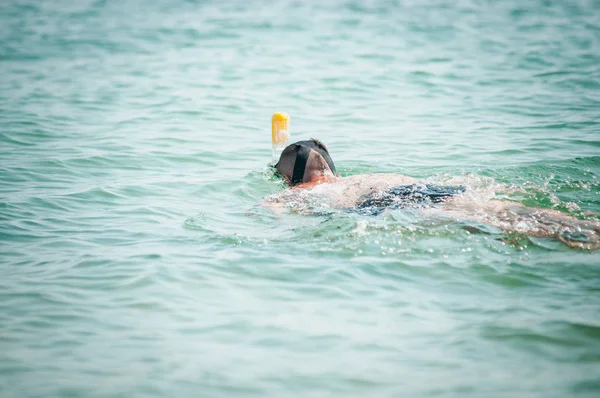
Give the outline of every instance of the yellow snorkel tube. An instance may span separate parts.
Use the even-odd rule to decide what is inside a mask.
[[[288,114],[283,112],[275,112],[272,117],[272,146],[273,150],[272,155],[272,163],[276,164],[282,152],[288,144],[290,136],[290,118]]]

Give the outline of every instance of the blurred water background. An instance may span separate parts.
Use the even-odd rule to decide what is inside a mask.
[[[558,209],[579,218],[596,218],[600,210],[600,1],[594,0],[266,1],[68,1],[4,0],[0,5],[0,397],[399,397],[597,397],[600,393],[600,254],[571,249],[556,241],[470,228],[453,222],[425,224],[396,215],[370,217],[336,213],[314,217],[291,213],[276,216],[258,205],[264,197],[284,189],[266,165],[270,162],[270,115],[277,110],[291,113],[293,139],[321,138],[328,146],[341,175],[378,172],[436,179],[461,178],[470,188],[504,186],[511,192],[497,197],[531,206]]]

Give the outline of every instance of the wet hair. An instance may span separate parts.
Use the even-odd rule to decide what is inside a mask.
[[[316,170],[324,172],[328,167],[334,175],[336,172],[335,166],[331,158],[325,145],[318,140],[314,139],[304,141],[300,141],[290,145],[285,148],[280,157],[279,161],[275,166],[278,172],[288,180],[292,186],[304,182],[305,177],[311,174]]]

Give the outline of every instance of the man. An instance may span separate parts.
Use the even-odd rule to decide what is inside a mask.
[[[370,215],[377,215],[393,209],[404,209],[410,211],[417,211],[428,217],[451,217],[455,219],[473,220],[494,226],[506,231],[514,231],[537,237],[545,237],[558,239],[571,247],[592,250],[600,248],[600,223],[596,221],[583,221],[557,211],[548,209],[528,208],[519,204],[484,198],[479,195],[470,195],[466,187],[460,186],[441,186],[426,184],[412,177],[388,174],[375,174],[340,177],[325,145],[315,139],[293,143],[284,149],[275,167],[278,173],[290,184],[291,188],[267,199],[267,205],[275,209],[286,206],[298,209],[331,208],[348,210]]]

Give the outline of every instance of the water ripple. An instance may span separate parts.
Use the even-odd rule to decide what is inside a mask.
[[[269,119],[274,110],[291,113],[293,139],[320,138],[327,144],[342,175],[386,172],[408,174],[438,184],[464,183],[475,200],[501,199],[561,211],[584,220],[598,220],[600,201],[598,138],[600,11],[597,2],[433,1],[220,2],[163,0],[141,7],[138,1],[38,2],[26,0],[0,2],[0,230],[2,274],[0,285],[0,390],[2,396],[375,396],[597,396],[600,349],[598,252],[571,249],[558,241],[512,233],[478,222],[420,218],[400,212],[374,217],[332,210],[319,203],[279,215],[262,206],[262,199],[284,188],[270,168]]]

